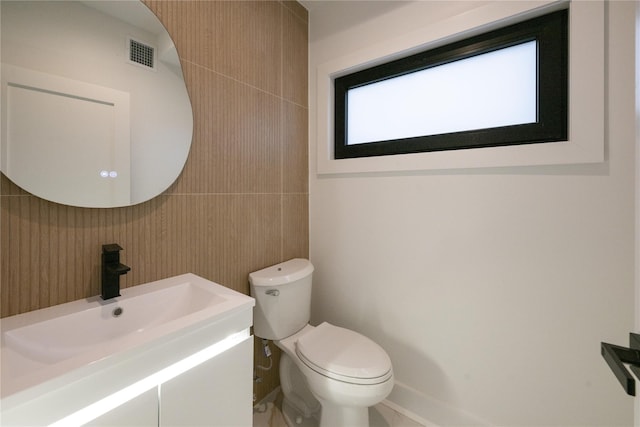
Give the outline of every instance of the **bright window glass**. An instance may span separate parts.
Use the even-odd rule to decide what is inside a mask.
[[[350,89],[347,94],[348,145],[474,130],[532,123],[537,122],[537,41],[523,43],[396,77]]]

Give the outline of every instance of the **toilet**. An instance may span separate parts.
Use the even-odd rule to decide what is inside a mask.
[[[249,274],[251,294],[256,300],[254,311],[254,335],[261,338],[271,340],[283,351],[280,362],[280,380],[284,396],[283,405],[283,415],[288,425],[305,427],[315,425],[319,422],[320,427],[362,427],[369,426],[368,408],[380,402],[387,397],[393,388],[394,380],[390,358],[379,345],[359,333],[324,322],[316,327],[309,324],[313,266],[308,259],[293,259]]]

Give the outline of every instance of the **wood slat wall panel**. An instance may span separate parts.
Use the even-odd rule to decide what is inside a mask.
[[[196,120],[201,120],[196,126],[194,138],[201,142],[196,146],[192,147],[187,165],[178,182],[171,189],[171,193],[259,193],[280,191],[281,113],[279,107],[281,99],[196,65],[185,63],[185,78],[190,87],[196,88],[191,96]]]
[[[0,316],[4,317],[99,294],[101,244],[118,243],[124,248],[121,260],[133,269],[120,279],[123,288],[191,271],[243,293],[249,293],[247,278],[249,272],[291,258],[308,256],[308,196],[307,101],[306,10],[295,2],[178,1],[150,0],[145,2],[163,22],[176,42],[194,112],[194,135],[189,157],[181,176],[163,195],[136,206],[110,209],[89,209],[64,206],[32,196],[15,185],[2,174],[0,178]],[[254,389],[259,400],[279,385],[278,372],[279,350],[273,346],[274,368],[261,374],[262,380]],[[261,358],[261,346],[256,343],[256,358]]]
[[[308,138],[308,109],[286,101],[282,101],[283,133],[283,145],[282,154],[283,158],[282,179],[283,193],[308,193],[308,146],[306,142]]]
[[[289,8],[285,7],[283,12],[283,82],[287,82],[282,87],[283,98],[307,108],[308,103],[307,79],[308,71],[307,53],[308,49],[308,23],[306,15],[302,16],[302,14],[298,8],[294,7]],[[289,6],[297,5],[306,12],[306,10],[296,2],[287,2]]]

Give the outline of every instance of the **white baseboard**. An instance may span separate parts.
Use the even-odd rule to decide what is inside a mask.
[[[393,389],[391,393],[383,403],[398,412],[424,426],[433,427],[459,426],[490,427],[490,423],[486,422],[467,412],[453,407],[445,403],[424,394],[402,383],[396,381]]]
[[[393,389],[391,393],[382,403],[397,412],[423,426],[430,427],[447,427],[451,426],[462,427],[491,427],[492,425],[465,411],[453,407],[445,403],[424,394],[402,383],[396,381]],[[281,387],[277,387],[253,407],[263,409],[268,402],[273,402],[281,391]]]

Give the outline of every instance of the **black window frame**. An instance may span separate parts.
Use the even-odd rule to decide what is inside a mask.
[[[564,9],[443,46],[339,77],[334,80],[334,159],[340,159],[424,152],[567,141],[568,132],[568,11]],[[524,43],[537,40],[537,121],[532,123],[398,139],[348,145],[347,138],[347,95],[349,90],[385,80]]]

